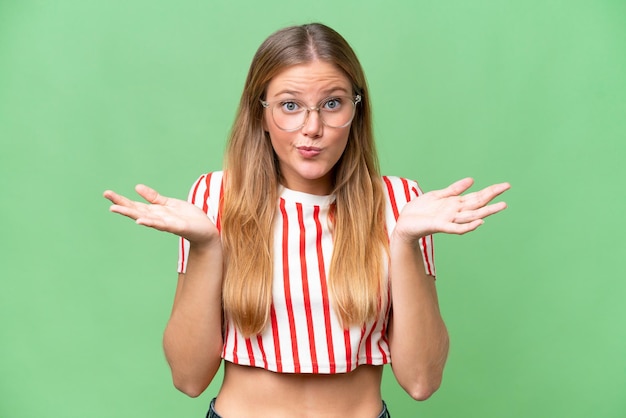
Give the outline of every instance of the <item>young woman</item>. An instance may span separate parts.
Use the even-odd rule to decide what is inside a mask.
[[[226,152],[224,170],[202,175],[193,186],[187,202],[159,195],[155,190],[140,184],[135,189],[149,204],[129,200],[109,190],[103,195],[112,202],[111,211],[133,218],[139,224],[181,236],[179,275],[172,313],[164,334],[164,348],[176,388],[193,397],[206,390],[224,358],[224,379],[217,397],[211,403],[207,417],[390,417],[381,396],[382,367],[390,362],[398,383],[416,400],[425,400],[439,387],[448,350],[448,335],[439,311],[434,276],[432,233],[462,234],[478,228],[485,217],[505,209],[505,202],[488,204],[510,186],[504,182],[463,196],[473,181],[465,178],[442,190],[423,194],[415,181],[394,177],[380,177],[373,139],[368,90],[362,68],[352,49],[338,33],[320,23],[286,28],[271,35],[258,49],[250,68]]]

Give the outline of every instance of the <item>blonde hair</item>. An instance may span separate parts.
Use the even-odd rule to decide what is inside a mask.
[[[386,297],[387,288],[383,281],[384,257],[389,249],[384,219],[385,202],[373,137],[369,96],[363,70],[353,50],[337,32],[321,24],[315,23],[285,28],[272,34],[257,50],[250,67],[225,155],[225,182],[222,223],[222,231],[225,259],[225,270],[222,296],[225,311],[244,335],[258,334],[267,326],[272,300],[273,258],[273,225],[280,181],[279,167],[268,135],[263,128],[263,109],[260,103],[272,78],[289,66],[320,60],[334,64],[352,81],[354,93],[362,97],[351,126],[346,148],[334,169],[334,194],[336,199],[332,214],[334,246],[328,281],[335,311],[343,326],[360,325],[375,318],[380,312],[382,298]]]

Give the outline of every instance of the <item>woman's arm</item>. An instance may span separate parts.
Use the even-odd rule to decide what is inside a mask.
[[[434,278],[425,273],[419,241],[422,237],[439,232],[454,234],[463,234],[474,230],[484,223],[483,219],[506,208],[505,202],[487,204],[510,187],[508,183],[497,184],[474,193],[461,196],[474,182],[470,179],[463,179],[442,190],[427,193],[408,203],[402,211],[391,238],[390,247],[390,275],[393,312],[389,328],[389,339],[393,371],[400,385],[416,400],[426,400],[440,387],[449,345],[448,333],[440,313]]]
[[[439,388],[448,352],[448,333],[440,313],[434,278],[425,273],[421,251],[418,243],[409,243],[394,237],[391,243],[391,257],[390,270],[393,313],[389,327],[389,341],[394,375],[399,383],[410,396],[417,400],[425,400]]]
[[[221,294],[223,261],[221,241],[216,227],[202,210],[188,202],[159,195],[155,190],[143,185],[137,185],[136,190],[148,203],[136,202],[108,190],[103,195],[112,202],[111,211],[134,219],[137,224],[172,233],[189,240],[190,245],[186,273],[179,275],[172,312],[164,334],[163,344],[166,356],[171,369],[174,385],[183,392],[194,397],[202,393],[210,383],[219,367],[221,360],[222,339]]]
[[[164,333],[163,344],[166,357],[171,369],[174,384],[179,390],[192,397],[199,396],[211,382],[221,364],[221,352],[223,345],[221,324],[222,320],[221,294],[222,280],[222,250],[220,241],[204,246],[190,245],[186,273],[179,275],[172,313]]]

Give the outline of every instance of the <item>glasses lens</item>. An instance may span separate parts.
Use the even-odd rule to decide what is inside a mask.
[[[275,123],[280,128],[284,130],[296,130],[304,124],[307,112],[306,106],[300,102],[294,101],[283,101],[281,102],[277,102],[273,105],[272,112]]]
[[[333,97],[326,100],[320,105],[320,112],[322,118],[326,126],[337,128],[346,126],[352,120],[354,113],[354,103],[350,97],[345,97]]]

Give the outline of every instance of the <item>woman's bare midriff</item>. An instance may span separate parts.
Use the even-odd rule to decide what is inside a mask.
[[[290,418],[336,417],[347,418],[376,418],[382,410],[382,403],[380,389],[383,367],[364,365],[358,367],[353,372],[332,375],[275,373],[264,369],[238,365],[225,361],[224,378],[215,406],[216,411],[224,418],[244,418],[259,417]]]

